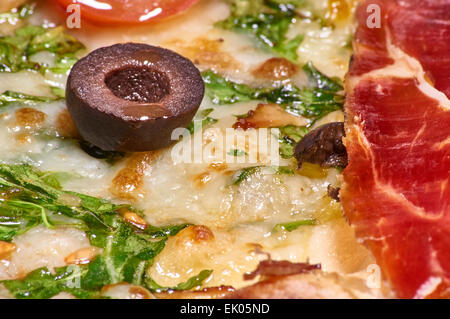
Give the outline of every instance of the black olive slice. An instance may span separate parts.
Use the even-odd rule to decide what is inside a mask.
[[[121,151],[125,152],[146,151],[166,147],[172,143],[171,134],[174,129],[188,126],[199,107],[204,95],[204,84],[199,71],[192,62],[178,54],[169,50],[144,44],[126,43],[98,49],[78,61],[73,67],[69,75],[66,88],[67,107],[83,139],[106,151]]]
[[[124,157],[125,153],[121,152],[109,151],[105,151],[90,143],[80,139],[79,144],[81,149],[90,156],[99,159],[103,159],[110,163],[113,163],[120,159]]]
[[[337,201],[338,202],[340,202],[340,188],[335,187],[330,184],[327,188],[327,193],[329,197]]]
[[[307,134],[302,139],[297,145],[295,149],[295,156],[300,166],[304,162],[321,165],[323,167],[347,167],[348,161],[347,152],[342,140],[345,135],[344,126],[344,122],[335,122],[320,126]]]

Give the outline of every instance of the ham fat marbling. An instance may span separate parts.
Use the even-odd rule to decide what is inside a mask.
[[[357,237],[371,249],[385,277],[399,298],[450,298],[450,47],[450,0],[372,0],[361,2],[356,12],[357,28],[354,40],[355,53],[346,82],[346,134],[345,143],[349,157],[349,165],[344,172],[344,184],[340,194],[345,214],[348,220],[355,229]],[[381,9],[381,28],[369,28],[367,21],[374,9],[374,5]]]

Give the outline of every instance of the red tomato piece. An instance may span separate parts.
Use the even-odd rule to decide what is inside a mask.
[[[200,0],[53,0],[65,8],[71,4],[79,4],[81,8],[81,17],[97,24],[136,24],[157,21],[168,17],[174,15],[187,9]]]

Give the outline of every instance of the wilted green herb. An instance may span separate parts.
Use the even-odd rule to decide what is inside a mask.
[[[339,78],[333,77],[335,78],[330,78],[325,75],[316,69],[312,63],[313,62],[307,62],[303,67],[304,72],[306,73],[308,77],[312,87],[326,91],[331,92],[338,92],[343,90],[342,82]]]
[[[261,172],[263,169],[268,171],[268,172],[280,175],[293,175],[294,171],[290,168],[286,166],[272,167],[256,166],[252,166],[254,167],[250,167],[239,170],[236,172],[233,178],[233,185],[238,185],[243,181],[247,179],[254,174],[258,172]]]
[[[290,83],[278,88],[253,88],[244,84],[239,84],[229,80],[211,71],[206,71],[202,73],[206,87],[206,93],[213,103],[218,104],[229,104],[254,100],[261,100],[267,103],[273,103],[280,104],[288,112],[298,116],[302,116],[310,120],[309,127],[315,122],[326,115],[334,111],[342,109],[344,101],[342,82],[336,78],[330,78],[325,75],[316,69],[311,63],[306,63],[303,68],[309,79],[309,85],[303,88],[299,88]],[[280,153],[283,158],[291,158],[294,154],[294,150],[295,146],[308,131],[308,127],[300,127],[289,126],[280,128],[281,135],[280,142]],[[238,116],[240,118],[247,116],[247,114]]]
[[[51,28],[46,28],[42,26],[29,25],[16,30],[14,35],[0,37],[0,72],[17,72],[27,69],[43,72],[48,69],[48,66],[31,61],[30,57],[35,54],[42,51],[47,51],[55,54],[56,60],[56,65],[52,70],[60,74],[63,69],[67,69],[75,57],[75,53],[84,48],[83,44],[71,35],[67,34],[62,26]]]
[[[37,269],[30,273],[23,280],[10,280],[1,282],[16,298],[23,299],[48,299],[62,292],[66,292],[71,294],[78,298],[84,299],[95,298],[99,298],[100,294],[96,291],[89,291],[78,287],[80,279],[87,271],[87,266],[72,266],[68,267],[55,268],[54,273],[45,267]]]
[[[17,92],[9,91],[5,91],[4,93],[0,94],[0,107],[5,106],[12,104],[19,104],[34,105],[38,103],[47,102],[52,102],[57,100],[57,98],[38,96],[29,95]]]
[[[249,101],[256,98],[256,90],[244,84],[239,84],[235,82],[229,80],[210,70],[201,73],[206,87],[206,92],[207,96],[211,99],[213,103],[218,105],[225,104],[230,104]]]
[[[0,240],[11,241],[14,237],[24,233],[32,228],[42,224],[48,227],[63,225],[80,229],[86,232],[90,240],[91,245],[102,248],[103,252],[88,265],[63,267],[56,269],[56,276],[44,268],[36,270],[23,279],[1,281],[16,298],[49,298],[64,290],[80,298],[99,296],[100,290],[104,285],[125,282],[154,289],[154,281],[147,275],[147,269],[152,265],[154,257],[161,252],[168,237],[176,234],[187,225],[173,225],[161,228],[150,225],[143,230],[126,222],[119,213],[120,208],[139,212],[127,205],[117,205],[102,199],[78,193],[62,190],[58,181],[49,174],[41,172],[27,165],[12,165],[0,164],[0,188],[5,197],[0,203]],[[195,278],[180,287],[190,287],[189,283],[199,285],[204,274]]]
[[[77,265],[55,268],[52,273],[47,267],[37,269],[30,273],[24,278],[20,280],[10,280],[1,282],[16,298],[23,299],[48,299],[62,292],[66,292],[71,294],[80,299],[104,298],[98,289],[90,289],[93,287],[99,287],[103,281],[101,277],[97,282],[92,276],[88,278],[91,266],[87,265],[76,266]],[[181,283],[174,287],[165,287],[158,285],[151,277],[146,278],[146,282],[142,285],[151,291],[158,292],[172,290],[189,290],[202,284],[205,279],[209,277],[212,272],[211,270],[203,270],[198,274]]]
[[[236,149],[231,149],[233,150],[230,150],[227,154],[232,156],[241,157],[247,155],[247,153],[245,151]]]
[[[278,166],[276,170],[276,174],[281,175],[294,175],[294,171],[289,167],[285,166]]]
[[[290,39],[287,36],[290,26],[295,23],[297,16],[295,10],[304,1],[296,0],[231,0],[231,14],[227,19],[216,24],[220,28],[242,31],[251,34],[258,39],[259,42],[279,55],[295,62],[298,60],[297,50],[303,40],[303,34]]]
[[[191,134],[194,134],[196,130],[197,130],[201,127],[204,128],[209,126],[218,122],[218,120],[210,117],[208,115],[215,110],[211,108],[202,111],[197,114],[195,119],[187,126],[187,128]],[[198,121],[201,120],[201,125],[196,125],[195,121]]]
[[[256,166],[254,167],[250,167],[239,170],[235,175],[234,179],[233,180],[233,185],[238,185],[243,181],[249,178],[249,177],[257,172],[259,172],[261,168],[260,166]]]
[[[286,231],[290,232],[294,230],[295,230],[301,226],[308,226],[315,225],[317,224],[317,220],[313,219],[304,219],[306,220],[301,220],[287,223],[279,224],[275,225],[273,229],[275,231]]]
[[[312,63],[305,66],[310,80],[310,86],[301,89],[289,83],[278,88],[253,88],[244,84],[239,84],[229,80],[209,70],[202,73],[205,84],[207,89],[206,94],[215,104],[229,104],[254,100],[261,100],[270,103],[274,103],[282,105],[288,112],[311,119],[313,122],[331,112],[342,109],[344,98],[340,91],[344,90],[336,80],[328,78],[324,75],[312,67]]]
[[[52,72],[58,74],[67,74],[72,67],[78,60],[76,57],[68,55],[64,55],[60,57],[59,57],[54,66],[48,69]]]
[[[181,283],[176,286],[172,287],[165,287],[161,286],[154,281],[153,279],[149,278],[146,283],[146,287],[152,291],[163,292],[161,291],[176,290],[188,290],[198,286],[206,279],[211,275],[212,271],[213,270],[203,270],[197,275],[192,277],[185,282]]]
[[[50,87],[52,94],[61,99],[65,99],[65,90],[59,87],[55,87],[54,86]]]
[[[30,4],[28,3],[18,8],[13,9],[9,12],[0,13],[0,24],[7,22],[11,24],[15,24],[20,20],[24,19],[31,15],[34,11],[35,5],[34,3]]]
[[[291,126],[280,127],[280,137],[279,141],[280,145],[280,154],[283,158],[287,159],[293,157],[295,148],[297,144],[309,130],[305,127],[299,127],[289,125]]]

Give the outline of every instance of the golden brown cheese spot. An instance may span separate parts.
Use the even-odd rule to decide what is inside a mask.
[[[224,298],[236,290],[230,286],[220,286],[218,287],[210,287],[204,288],[200,290],[194,291],[174,291],[158,293],[155,293],[155,296],[160,299],[217,299]]]
[[[327,8],[327,12],[325,14],[325,18],[333,22],[345,22],[350,16],[352,12],[352,10],[358,0],[328,0]]]
[[[153,160],[158,156],[159,152],[157,151],[152,152],[143,152],[135,153],[126,161],[126,167],[119,171],[113,179],[110,189],[111,193],[119,198],[132,200],[144,195],[142,188],[144,180],[144,175],[149,168]]]
[[[134,212],[128,210],[124,208],[122,208],[119,212],[123,217],[125,221],[129,223],[138,228],[143,229],[147,228],[148,225],[146,221],[140,216]]]
[[[261,244],[257,243],[246,243],[246,246],[249,247],[249,251],[247,252],[258,252],[262,251],[264,247]]]
[[[56,119],[56,128],[57,132],[61,137],[70,138],[80,138],[79,133],[75,124],[72,119],[70,114],[67,109],[65,109],[59,113]]]
[[[189,246],[193,243],[200,244],[198,243],[203,243],[214,240],[214,235],[211,229],[206,226],[200,225],[191,226],[187,227],[181,231],[176,235],[176,246],[180,247],[184,247]]]
[[[214,235],[212,231],[207,227],[202,225],[198,225],[200,226],[194,226],[192,227],[193,231],[195,234],[195,239],[198,241],[205,241],[214,239]]]
[[[211,182],[212,178],[212,176],[210,173],[206,172],[194,176],[192,179],[194,183],[194,185],[198,188],[200,188]]]
[[[229,53],[221,51],[224,41],[223,39],[211,39],[200,37],[192,41],[188,42],[181,40],[174,40],[167,43],[167,46],[174,48],[174,50],[192,60],[195,64],[216,70],[235,70],[240,68],[240,63],[229,54]]]
[[[32,135],[28,133],[20,133],[16,135],[16,141],[20,144],[31,144],[33,141],[34,140]]]
[[[98,253],[98,249],[95,247],[85,247],[87,248],[82,248],[66,256],[64,260],[66,264],[71,265],[79,265],[88,264],[94,260]]]
[[[129,290],[130,295],[130,299],[153,299],[153,297],[151,293],[146,289],[142,287],[138,286],[131,286]]]
[[[161,152],[155,151],[151,151],[147,152],[139,152],[135,153],[128,159],[127,163],[127,167],[135,170],[143,174],[145,170],[150,167],[150,165],[157,157],[160,153]]]
[[[223,174],[225,176],[230,176],[234,174],[235,174],[236,171],[230,170],[226,170],[228,171],[224,171]]]
[[[308,124],[308,121],[304,118],[290,114],[277,104],[259,104],[255,110],[249,111],[247,117],[238,120],[233,126],[235,129],[240,128],[246,130],[250,128],[265,128],[278,127],[290,125],[299,126],[304,126]]]
[[[155,299],[155,296],[148,290],[143,287],[139,286],[131,285],[125,282],[121,282],[114,284],[109,284],[102,287],[101,292],[102,296],[108,297],[114,299]]]
[[[16,250],[16,246],[15,244],[3,241],[0,241],[0,259],[4,259],[8,258],[11,253]]]
[[[22,129],[37,129],[41,127],[44,123],[46,119],[46,114],[40,111],[33,108],[21,108],[15,112],[16,121],[16,125],[20,127]]]
[[[281,80],[290,78],[295,75],[298,71],[297,66],[293,63],[284,58],[279,58],[275,57],[269,59],[259,66],[259,67],[252,71],[253,77],[260,78],[272,80]]]
[[[226,163],[222,162],[214,162],[209,165],[209,168],[215,171],[220,172],[225,170],[229,167],[228,166]]]
[[[186,228],[175,236],[169,238],[163,251],[155,259],[155,263],[149,270],[149,275],[162,285],[169,286],[176,285],[178,282],[188,280],[194,273],[198,273],[205,269],[213,269],[214,271],[208,279],[204,281],[204,286],[211,287],[225,285],[242,285],[242,277],[243,273],[254,270],[260,258],[253,252],[249,252],[251,247],[246,244],[248,239],[241,237],[242,233],[236,233],[226,230],[214,229],[202,226],[191,227]]]
[[[143,178],[141,174],[135,170],[130,168],[124,168],[114,177],[110,191],[116,196],[123,199],[134,199],[138,196],[138,192],[142,185]]]

